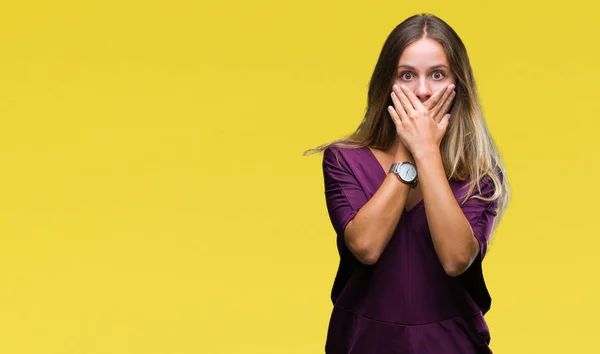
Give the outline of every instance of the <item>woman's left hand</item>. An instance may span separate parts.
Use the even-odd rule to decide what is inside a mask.
[[[446,114],[455,95],[454,86],[452,83],[441,90],[445,90],[442,96],[432,109],[428,110],[414,93],[403,85],[400,87],[394,86],[391,96],[396,110],[388,107],[390,114],[400,121],[398,128],[398,132],[403,143],[415,158],[418,154],[425,154],[435,150],[439,151],[439,146],[448,125],[450,114]]]

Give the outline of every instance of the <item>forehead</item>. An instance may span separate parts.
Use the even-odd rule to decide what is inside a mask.
[[[427,38],[422,38],[412,43],[405,48],[400,57],[398,65],[406,65],[418,68],[425,68],[437,65],[448,65],[448,61],[442,45],[433,39]]]

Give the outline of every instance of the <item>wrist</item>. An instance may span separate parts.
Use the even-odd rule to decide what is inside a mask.
[[[424,148],[419,150],[419,151],[414,154],[414,158],[417,163],[420,161],[427,160],[437,156],[440,156],[440,153],[439,148],[433,147],[427,147],[429,148]]]
[[[415,163],[415,159],[410,152],[406,149],[400,149],[396,152],[394,161],[397,162],[410,162],[414,164]]]

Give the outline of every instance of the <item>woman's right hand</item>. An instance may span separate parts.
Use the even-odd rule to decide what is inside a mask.
[[[449,95],[444,95],[450,85],[445,85],[437,90],[423,105],[430,113],[434,114],[433,119],[438,123],[443,117],[450,106],[451,102],[453,98]],[[403,106],[398,107],[392,98],[393,104],[391,107],[396,111],[398,116],[402,116],[400,110],[404,110]],[[397,122],[392,118],[392,120],[396,127],[397,135],[399,138],[398,126]]]
[[[427,101],[423,103],[424,107],[432,113],[434,114],[433,118],[435,122],[439,124],[441,120],[449,111],[453,100],[455,96],[451,96],[450,85],[446,85],[434,93]],[[456,85],[452,86],[452,90],[456,90]],[[447,96],[443,94],[447,91]]]
[[[449,95],[444,96],[444,94],[447,90],[449,85],[439,88],[426,102],[422,103],[430,112],[435,110],[435,116],[433,118],[438,124],[440,119],[446,114],[445,110],[449,108],[452,98],[449,98]],[[392,120],[396,127],[396,131],[397,147],[395,155],[397,160],[412,160],[412,155],[408,149],[401,140],[398,125],[393,117]],[[395,107],[395,103],[393,108],[398,112],[398,109],[404,109],[401,107]]]

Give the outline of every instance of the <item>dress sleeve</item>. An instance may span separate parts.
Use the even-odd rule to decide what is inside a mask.
[[[491,201],[486,201],[472,197],[461,206],[463,212],[470,224],[475,237],[478,241],[480,249],[479,259],[482,261],[487,251],[487,245],[491,234],[494,221],[497,214],[498,199]],[[494,186],[493,182],[489,176],[485,176],[479,183],[480,184],[483,197],[489,197],[493,195],[494,191]],[[475,188],[474,193],[478,193],[477,187]]]
[[[327,208],[332,225],[338,236],[343,237],[346,226],[353,219],[360,209],[367,201],[366,195],[358,180],[351,170],[345,155],[341,153],[339,149],[334,147],[329,147],[324,151],[323,162],[324,185]]]

